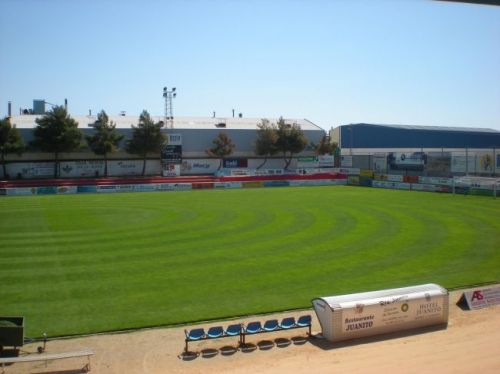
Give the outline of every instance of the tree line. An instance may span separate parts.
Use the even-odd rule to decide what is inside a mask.
[[[116,129],[116,125],[108,116],[104,110],[98,113],[97,118],[93,125],[94,133],[84,137],[75,120],[71,118],[64,107],[57,106],[36,120],[37,125],[34,131],[34,140],[30,145],[37,149],[54,154],[54,178],[58,178],[59,168],[59,158],[61,153],[67,153],[75,151],[82,147],[83,138],[88,146],[95,154],[104,157],[104,176],[108,176],[108,155],[117,151],[123,137]],[[285,169],[289,166],[294,154],[298,154],[306,148],[308,141],[298,124],[286,124],[282,117],[275,125],[264,118],[258,125],[257,136],[255,143],[255,153],[265,158],[259,169],[266,163],[268,158],[280,153],[285,161]],[[164,122],[155,122],[145,109],[139,117],[138,126],[132,125],[132,138],[126,141],[125,148],[126,152],[140,156],[143,161],[142,175],[145,174],[147,155],[160,153],[166,139],[165,133],[160,132]],[[10,118],[7,117],[0,121],[0,152],[3,174],[7,179],[5,156],[10,153],[22,154],[27,148],[17,128],[10,123]],[[205,151],[208,156],[220,159],[219,170],[222,166],[223,159],[234,153],[235,145],[226,133],[222,132],[213,141],[213,146]],[[332,153],[333,148],[325,135],[318,145],[311,144],[318,154]]]

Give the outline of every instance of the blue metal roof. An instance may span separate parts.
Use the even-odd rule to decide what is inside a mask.
[[[450,131],[467,132],[471,132],[475,133],[480,131],[481,133],[486,132],[500,133],[499,131],[493,129],[487,128],[460,127],[438,126],[431,126],[409,125],[387,124],[363,124],[358,125],[381,126],[401,129],[414,130],[418,130],[441,131]]]
[[[492,129],[460,127],[418,126],[390,125],[380,125],[359,123],[341,126],[341,148],[500,148],[500,132]]]

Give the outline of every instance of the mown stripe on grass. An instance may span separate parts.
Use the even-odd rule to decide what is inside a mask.
[[[0,222],[0,273],[0,283],[10,285],[1,289],[2,311],[27,316],[27,335],[39,335],[46,330],[51,336],[178,323],[309,306],[312,297],[434,281],[449,286],[465,284],[475,277],[481,281],[494,280],[500,277],[499,201],[494,199],[347,187],[301,188],[212,191],[193,191],[185,193],[137,193],[109,195],[40,196],[0,199],[0,210],[9,213]]]

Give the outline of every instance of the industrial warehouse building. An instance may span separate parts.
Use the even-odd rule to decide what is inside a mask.
[[[484,128],[390,125],[358,123],[340,126],[331,130],[330,134],[331,140],[341,145],[342,167],[366,169],[382,173],[415,175],[446,176],[476,174],[488,176],[500,173],[500,131]]]
[[[444,148],[457,150],[468,149],[485,149],[500,148],[500,131],[484,128],[449,127],[396,125],[385,125],[360,123],[340,126],[332,130],[330,134],[332,140],[338,143],[342,150],[342,154],[366,154],[383,151],[417,150],[426,149],[440,150]]]
[[[207,157],[206,150],[214,146],[212,142],[221,132],[226,133],[235,145],[234,153],[225,160],[224,166],[229,168],[234,167],[257,168],[264,160],[255,154],[255,144],[257,133],[257,125],[261,122],[262,118],[225,118],[217,117],[211,118],[179,117],[166,122],[163,131],[169,135],[180,135],[178,144],[182,150],[181,174],[212,174],[218,169],[220,160]],[[142,170],[142,163],[136,155],[131,155],[125,151],[125,142],[132,137],[132,126],[138,124],[139,116],[123,116],[109,116],[109,120],[115,123],[117,129],[124,137],[117,152],[109,155],[109,176],[128,175],[140,175]],[[7,173],[13,178],[29,178],[53,176],[53,154],[29,149],[20,156],[11,154],[7,156]],[[83,146],[79,151],[60,155],[61,163],[60,177],[82,177],[102,175],[103,169],[102,156],[96,155],[86,147],[86,143],[82,141]],[[326,133],[322,128],[305,119],[285,119],[286,123],[299,125],[308,141],[306,149],[295,156],[289,168],[297,168],[299,158],[310,157],[316,155],[310,143],[318,143]],[[41,115],[27,115],[11,116],[11,122],[20,132],[26,144],[34,140],[34,130],[37,126],[36,121]],[[77,122],[84,135],[91,135],[97,116],[72,116]],[[148,160],[146,170],[147,175],[161,174],[160,155],[152,155]],[[266,162],[265,167],[271,169],[281,169],[285,166],[281,155],[277,155]],[[165,121],[163,116],[151,116],[155,122]],[[270,122],[276,123],[277,119],[268,118]],[[4,177],[0,169],[0,178]]]

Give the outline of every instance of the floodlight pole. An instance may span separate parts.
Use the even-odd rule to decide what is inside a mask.
[[[353,147],[353,137],[354,137],[353,133],[353,129],[352,125],[353,124],[349,125],[348,130],[350,134],[350,154],[352,157]]]
[[[173,112],[173,106],[172,99],[176,97],[176,88],[174,87],[170,90],[169,91],[167,87],[163,87],[163,96],[165,100],[165,123],[167,127],[173,128],[173,119],[174,121]]]

